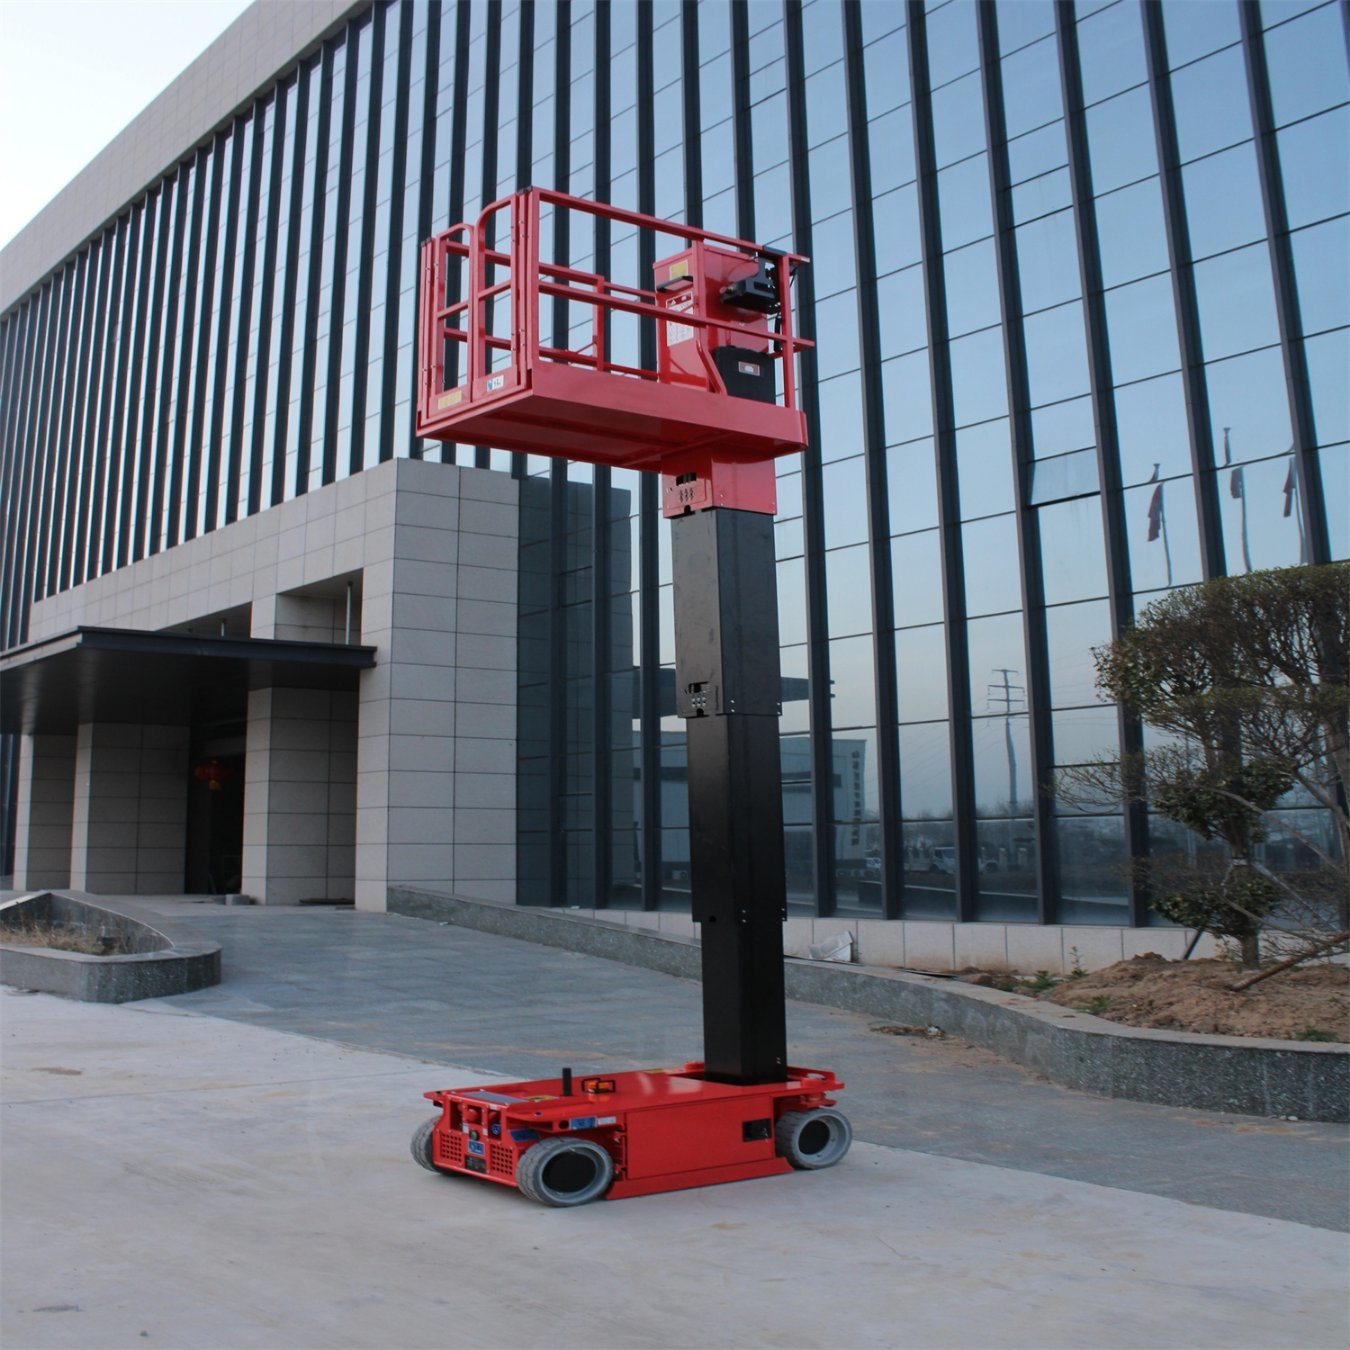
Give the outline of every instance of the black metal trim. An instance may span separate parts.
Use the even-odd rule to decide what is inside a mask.
[[[1022,306],[1011,193],[996,12],[993,6],[980,6],[977,12],[991,188],[996,230],[995,238],[1015,487],[1020,579],[1025,632],[1026,690],[1034,791],[1033,824],[1037,850],[1037,920],[1045,925],[1056,921],[1058,894],[1058,851],[1051,777],[1053,762],[1047,633],[1038,512],[1031,506],[1032,442],[1026,344],[1021,322]]]
[[[867,478],[868,550],[872,589],[872,630],[875,679],[875,734],[877,738],[882,894],[882,917],[900,918],[904,878],[898,743],[897,672],[895,651],[893,583],[889,549],[890,529],[885,427],[880,387],[881,340],[872,201],[872,189],[861,18],[858,0],[844,0],[842,10],[855,248],[857,263],[859,344],[863,375],[863,440]]]
[[[1158,5],[1142,5],[1141,11],[1155,129],[1158,163],[1186,405],[1194,493],[1199,533],[1202,576],[1207,580],[1224,574],[1226,569],[1215,472],[1215,456],[1188,227],[1181,179],[1180,160],[1162,10]]]
[[[1240,0],[1242,38],[1268,242],[1272,268],[1275,302],[1300,489],[1298,494],[1309,563],[1326,563],[1331,555],[1308,367],[1302,339],[1302,326],[1286,206],[1279,162],[1260,9],[1255,0]]]
[[[91,294],[95,280],[88,251],[76,260],[76,287],[71,318],[70,342],[63,377],[63,406],[57,447],[59,455],[56,484],[53,500],[53,550],[48,561],[48,594],[59,592],[68,587],[74,522],[68,494],[74,491],[73,472],[75,426],[79,418],[78,407],[81,390],[81,371],[85,364],[93,306]]]
[[[129,562],[132,544],[133,492],[138,439],[135,425],[141,409],[141,389],[144,377],[147,316],[152,292],[153,268],[153,234],[158,213],[158,198],[156,194],[147,194],[140,216],[137,252],[138,262],[138,282],[128,396],[125,403],[125,442],[122,454],[120,490],[117,495],[118,516],[116,554],[116,566],[120,568]]]
[[[416,235],[413,246],[418,247],[432,234],[435,185],[435,149],[439,82],[442,6],[431,5],[426,8],[427,19],[420,164]],[[416,361],[410,364],[409,403],[406,422],[410,457],[423,459],[428,444],[416,436],[417,403],[416,392]],[[438,455],[443,454],[443,446],[431,441]],[[416,333],[415,319],[412,335],[415,343]],[[414,296],[418,293],[414,284]]]
[[[105,458],[106,488],[101,508],[100,556],[97,571],[107,573],[113,569],[116,543],[116,521],[119,504],[124,431],[127,418],[127,386],[135,328],[137,287],[142,268],[141,252],[138,246],[141,206],[138,202],[122,220],[126,255],[116,346],[116,366],[113,378],[115,399],[111,412],[111,430]]]
[[[122,305],[125,289],[123,280],[127,263],[127,218],[120,218],[111,224],[113,271],[107,298],[108,337],[103,345],[103,369],[99,383],[99,413],[93,451],[93,474],[92,493],[87,517],[88,549],[84,574],[78,579],[86,581],[98,574],[102,542],[101,534],[109,471],[107,450],[114,407],[117,370],[123,345],[120,339]]]
[[[686,218],[689,224],[701,227],[703,220],[703,201],[700,116],[700,87],[698,53],[698,0],[681,0],[680,14],[682,78],[681,84],[684,157],[684,190]]]
[[[108,351],[105,335],[114,261],[115,227],[110,225],[101,234],[97,243],[98,275],[93,331],[87,367],[81,372],[81,397],[84,403],[83,453],[78,496],[74,520],[74,547],[71,565],[71,584],[77,585],[85,580],[86,555],[91,535],[90,511],[92,494],[92,481],[102,462],[97,445],[98,413],[103,401]],[[94,250],[91,246],[89,265],[93,265]]]
[[[1113,636],[1118,636],[1133,620],[1133,593],[1125,530],[1117,432],[1099,250],[1077,40],[1076,17],[1072,0],[1056,0],[1056,17],[1074,219],[1076,231],[1087,342],[1087,355],[1101,489],[1100,496]],[[1127,854],[1136,860],[1145,856],[1148,848],[1147,815],[1143,804],[1131,803],[1123,813]],[[1142,752],[1142,731],[1138,720],[1118,704],[1117,715],[1122,754],[1133,756]],[[1148,919],[1147,895],[1133,876],[1129,884],[1130,926],[1146,926]]]
[[[815,349],[809,347],[800,353],[801,403],[808,429],[808,446],[802,453],[804,557],[807,602],[812,826],[814,840],[813,867],[817,915],[827,918],[835,912],[834,875],[833,758],[827,609],[823,574],[824,536],[820,446],[821,440]],[[784,17],[786,98],[789,118],[789,147],[794,247],[804,255],[813,252],[805,94],[805,59],[800,0],[786,0]],[[814,278],[808,266],[796,277],[798,335],[811,341],[816,338]]]
[[[973,734],[970,707],[970,673],[962,544],[941,227],[938,204],[925,14],[922,0],[908,0],[909,54],[915,148],[932,395],[932,414],[939,494],[939,513],[948,673],[949,735],[952,774],[955,883],[955,918],[962,923],[974,920],[978,878],[973,771]]]

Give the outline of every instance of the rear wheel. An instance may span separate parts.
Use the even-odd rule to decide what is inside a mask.
[[[569,1207],[584,1204],[600,1197],[608,1190],[613,1178],[613,1162],[606,1149],[594,1141],[576,1138],[554,1138],[537,1143],[523,1153],[517,1165],[517,1184],[522,1193],[537,1202],[556,1207]]]
[[[434,1160],[434,1132],[441,1119],[439,1115],[427,1120],[414,1132],[411,1141],[411,1153],[414,1160],[423,1168],[441,1175],[448,1175],[447,1171],[437,1166]]]
[[[823,1107],[799,1112],[786,1112],[777,1122],[775,1129],[776,1152],[796,1169],[815,1170],[831,1166],[843,1159],[851,1144],[851,1127],[846,1117],[836,1109]]]

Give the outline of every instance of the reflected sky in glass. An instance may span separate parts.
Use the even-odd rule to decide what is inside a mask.
[[[1188,475],[1155,485],[1145,484],[1125,491],[1123,508],[1126,541],[1134,590],[1139,593],[1203,580],[1199,546],[1193,479]]]
[[[1094,598],[1106,594],[1106,575],[1100,501],[1096,495],[1057,503],[1039,508],[1037,514],[1039,524],[1044,578],[1044,597],[1047,604]]]
[[[1350,100],[1350,73],[1347,69],[1344,15],[1339,5],[1328,4],[1295,20],[1271,29],[1266,35],[1265,46],[1275,124],[1280,127]]]
[[[902,813],[905,819],[912,820],[927,816],[937,819],[950,819],[952,812],[949,727],[946,721],[902,726],[898,730]]]
[[[1277,140],[1289,225],[1292,229],[1350,211],[1350,107],[1343,107],[1277,132]]]
[[[1085,705],[1102,701],[1095,685],[1096,671],[1091,649],[1109,642],[1111,634],[1109,606],[1105,599],[1048,608],[1046,614],[1051,706],[1057,708]]]
[[[972,616],[997,613],[1021,607],[1021,599],[1019,558],[1015,517],[1011,513],[965,523],[961,530],[964,565],[967,613]]]
[[[1252,125],[1244,58],[1240,47],[1229,47],[1173,73],[1171,81],[1180,159],[1182,163],[1252,138]]]
[[[936,625],[898,630],[895,636],[899,717],[901,723],[942,719],[948,715],[947,672],[945,636],[945,625]]]
[[[1292,442],[1283,360],[1279,348],[1270,348],[1208,365],[1205,370],[1216,464],[1265,458],[1288,450]]]
[[[1170,374],[1117,389],[1114,393],[1122,483],[1128,486],[1148,481],[1158,470],[1158,476],[1165,479],[1190,471],[1191,464],[1184,391],[1180,374]]]
[[[1267,235],[1255,149],[1251,141],[1191,163],[1181,171],[1191,257],[1198,259],[1263,239]]]
[[[1269,253],[1265,245],[1256,245],[1195,264],[1194,273],[1202,343],[1205,359],[1212,360],[1269,345],[1279,340]]]

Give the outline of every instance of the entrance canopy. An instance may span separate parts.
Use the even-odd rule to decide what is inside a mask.
[[[361,670],[375,667],[375,647],[254,638],[215,637],[80,626],[68,632],[0,654],[0,733],[72,734],[80,724],[91,722],[136,722],[179,726],[199,719],[244,716],[249,690],[273,687],[355,691]]]

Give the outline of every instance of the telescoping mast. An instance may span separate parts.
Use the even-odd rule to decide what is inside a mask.
[[[456,225],[423,245],[420,292],[418,436],[660,473],[664,515],[671,520],[676,644],[676,710],[686,726],[693,916],[702,929],[703,1060],[666,1070],[583,1075],[425,1094],[439,1109],[413,1136],[412,1155],[428,1171],[477,1174],[550,1205],[567,1206],[833,1165],[848,1151],[852,1130],[831,1095],[844,1086],[831,1072],[787,1065],[782,930],[786,907],[778,721],[781,691],[773,523],[776,506],[774,459],[807,445],[793,358],[808,345],[793,329],[790,277],[806,258],[548,190],[530,189],[488,205],[476,223]],[[655,262],[649,285],[632,286],[541,258],[541,240],[558,240],[578,222],[655,235],[657,250],[683,245]],[[646,327],[655,363],[611,359],[616,327]]]

